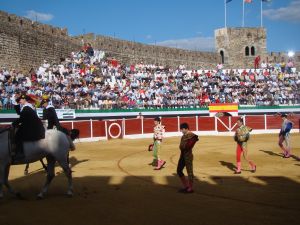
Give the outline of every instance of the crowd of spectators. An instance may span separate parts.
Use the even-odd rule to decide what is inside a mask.
[[[32,69],[27,73],[5,68],[0,69],[0,108],[11,109],[14,102],[14,93],[19,91],[40,97],[48,96],[55,108],[88,109],[107,109],[183,108],[205,107],[210,103],[237,103],[241,105],[271,106],[278,105],[295,105],[300,104],[299,92],[300,82],[300,73],[290,68],[291,64],[286,63],[284,67],[280,64],[267,64],[263,61],[259,69],[245,70],[238,69],[224,70],[220,64],[211,70],[187,70],[182,64],[175,68],[170,68],[166,66],[151,65],[141,62],[135,65],[124,65],[114,58],[106,57],[104,52],[95,50],[89,45],[85,45],[80,52],[72,52],[69,58],[61,59],[59,63],[51,64],[45,60],[43,64],[37,69]]]

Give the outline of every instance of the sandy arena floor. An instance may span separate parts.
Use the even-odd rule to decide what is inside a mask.
[[[73,199],[65,196],[67,181],[60,168],[56,168],[57,175],[53,182],[46,199],[39,201],[34,198],[44,183],[45,173],[41,168],[40,163],[31,164],[29,175],[23,176],[24,166],[15,166],[11,167],[10,181],[14,188],[23,194],[25,200],[18,200],[5,192],[5,198],[0,201],[0,225],[7,225],[57,225],[71,224],[86,225],[102,224],[107,225],[199,225],[203,224],[234,225],[250,225],[283,224],[288,225],[299,224],[300,206],[300,162],[294,157],[287,159],[282,159],[277,142],[278,136],[274,135],[252,135],[248,145],[249,155],[257,165],[257,172],[254,174],[249,171],[249,166],[243,161],[243,170],[241,175],[234,175],[233,170],[235,166],[235,144],[232,137],[201,137],[194,149],[195,194],[184,194],[176,193],[181,184],[175,174],[179,151],[179,137],[164,139],[161,157],[167,161],[166,167],[159,171],[154,171],[152,166],[148,165],[152,160],[151,153],[147,152],[147,147],[152,139],[120,140],[103,141],[90,143],[77,143],[77,150],[70,154],[74,180],[74,187],[75,193]],[[300,156],[300,134],[292,134],[293,155]]]

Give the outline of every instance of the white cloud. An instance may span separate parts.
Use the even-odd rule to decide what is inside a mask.
[[[172,40],[168,40],[160,42],[158,42],[155,44],[161,46],[170,47],[184,49],[196,51],[215,51],[215,41],[213,37],[196,37],[192,38],[178,39]]]
[[[55,17],[52,14],[37,12],[33,10],[29,10],[28,12],[27,10],[25,17],[30,19],[34,21],[36,20],[39,21],[49,21],[53,19]]]
[[[147,36],[146,34],[146,39],[151,39],[152,37],[152,35],[148,34]]]
[[[295,0],[291,2],[290,5],[276,9],[271,9],[263,10],[263,15],[268,18],[272,20],[279,20],[295,22],[299,23],[300,21],[300,0]]]

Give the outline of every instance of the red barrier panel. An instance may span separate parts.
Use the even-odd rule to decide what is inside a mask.
[[[101,121],[94,120],[92,121],[61,121],[61,125],[69,130],[72,129],[72,122],[73,124],[73,128],[80,130],[80,138],[102,137],[106,137],[106,131],[109,138],[123,138],[123,120]],[[126,135],[130,135],[149,134],[153,133],[154,123],[154,116],[153,118],[135,119],[126,119],[125,121]],[[177,117],[162,117],[162,123],[165,127],[165,132],[179,132],[178,128],[179,124],[177,123],[188,123],[191,131],[196,131],[197,126],[197,117],[195,116],[179,117],[179,122]],[[237,127],[233,127],[239,117],[229,117],[225,116],[217,119],[217,130],[221,132],[230,130],[235,131]],[[254,129],[265,130],[265,115],[248,115],[245,117],[246,125]],[[215,131],[215,117],[198,116],[198,131]],[[267,115],[266,118],[267,129],[280,129],[282,122],[281,116]],[[294,114],[287,118],[292,121],[294,129],[299,129],[300,115]],[[91,133],[91,123],[92,125],[92,136]],[[143,123],[143,133],[142,130],[142,121]],[[107,123],[107,127],[105,127],[105,123]],[[0,127],[5,126],[1,124]]]
[[[282,120],[281,117],[270,115],[271,116],[267,116],[267,129],[281,129]]]
[[[105,127],[105,121],[93,121],[93,137],[104,137],[106,136]]]
[[[253,129],[265,129],[264,117],[263,115],[261,116],[246,116],[246,121],[245,125],[246,125],[252,128]]]
[[[196,116],[194,117],[180,117],[180,124],[184,123],[188,123],[189,127],[190,130],[192,131],[196,131],[197,127],[196,126]]]
[[[72,123],[71,122],[67,123],[69,122],[60,122],[61,126],[69,130],[73,129],[72,128]]]
[[[154,119],[150,118],[152,119],[148,118],[150,119],[146,118],[148,119],[144,119],[143,121],[143,125],[144,133],[153,133],[154,123]]]
[[[238,119],[242,117],[232,117],[231,120],[231,129],[234,125],[234,128],[231,130],[235,131],[237,129],[237,125],[236,124]]]
[[[91,136],[90,121],[81,121],[83,122],[74,121],[74,129],[79,129],[80,131],[79,139],[80,138],[90,138]]]
[[[198,125],[199,131],[214,131],[215,129],[215,122],[214,124],[215,118],[213,117],[198,117]]]
[[[221,117],[217,119],[217,131],[220,132],[227,132],[230,128],[229,121],[230,123],[229,116],[223,116],[225,117]]]
[[[226,132],[231,130],[234,131],[237,129],[236,125],[235,125],[237,121],[240,117],[235,117],[223,116],[225,117],[221,117],[217,119],[217,128],[218,132]]]
[[[129,119],[125,120],[125,134],[127,135],[138,134],[142,134],[142,120],[140,119]]]
[[[165,125],[165,131],[168,132],[178,132],[178,121],[177,117],[173,117],[175,118],[162,118],[162,125]]]
[[[107,121],[107,129],[108,139],[117,138],[123,138],[123,129],[122,120],[117,120],[113,121]]]
[[[293,123],[293,127],[294,129],[298,128],[299,130],[300,126],[300,115],[294,115],[290,118],[288,119],[291,120]]]

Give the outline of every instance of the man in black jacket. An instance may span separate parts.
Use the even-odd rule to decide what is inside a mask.
[[[75,150],[75,146],[70,136],[70,132],[65,128],[61,126],[57,115],[54,106],[49,104],[49,99],[43,99],[40,105],[44,108],[43,111],[43,120],[47,121],[48,125],[47,124],[47,129],[54,129],[55,126],[56,128],[56,129],[61,131],[66,134],[69,141],[71,150]]]
[[[30,141],[35,141],[46,138],[45,137],[45,130],[43,126],[42,122],[39,118],[34,108],[31,103],[27,102],[31,100],[32,99],[28,96],[24,94],[22,94],[17,100],[17,101],[20,105],[20,118],[14,121],[12,125],[18,128],[18,129],[16,133],[16,145],[17,143],[16,154],[17,152],[15,159],[20,159],[24,157],[23,146],[23,142]]]
[[[44,99],[41,101],[41,105],[43,108],[43,120],[46,120],[48,122],[47,129],[53,129],[55,125],[56,129],[60,130],[61,126],[58,119],[54,106],[49,104],[49,99]]]

